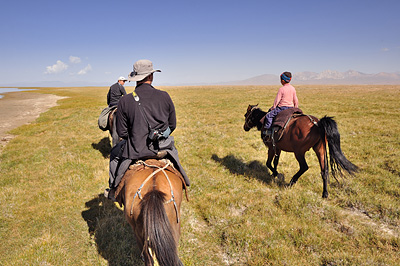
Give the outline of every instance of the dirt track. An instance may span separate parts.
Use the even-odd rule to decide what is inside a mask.
[[[20,126],[31,122],[38,118],[41,113],[46,111],[50,108],[56,106],[58,100],[64,98],[59,96],[48,94],[44,94],[29,92],[12,92],[4,95],[4,97],[0,99],[0,150],[11,139],[15,136],[7,133],[9,131]]]

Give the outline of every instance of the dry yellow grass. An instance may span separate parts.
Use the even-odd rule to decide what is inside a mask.
[[[296,86],[301,108],[306,113],[321,117],[325,115],[334,116],[338,124],[342,139],[342,148],[347,158],[360,167],[361,171],[356,176],[331,183],[329,200],[321,199],[322,186],[317,159],[311,150],[306,157],[310,168],[290,190],[270,176],[265,166],[266,150],[257,131],[243,132],[244,114],[248,104],[260,104],[264,110],[272,105],[278,86],[221,87],[164,87],[174,100],[177,112],[178,126],[174,134],[182,163],[192,182],[189,190],[191,201],[182,203],[182,235],[179,248],[180,256],[185,265],[399,265],[400,229],[400,125],[397,120],[399,114],[400,86],[303,86]],[[106,88],[43,88],[39,91],[69,97],[60,101],[58,106],[43,114],[36,122],[13,131],[18,136],[7,145],[0,156],[0,222],[0,236],[3,240],[0,250],[3,265],[142,265],[132,232],[123,218],[122,211],[100,195],[107,184],[109,140],[108,135],[97,128],[97,118],[105,103]],[[278,169],[288,181],[298,168],[294,155],[283,152]]]

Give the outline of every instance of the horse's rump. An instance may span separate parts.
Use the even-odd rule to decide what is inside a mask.
[[[117,110],[116,106],[109,114],[108,117],[108,129],[111,130],[112,130],[113,126],[113,124],[114,120],[113,122],[114,116],[117,114],[115,114]]]
[[[129,168],[123,177],[117,188],[115,192],[115,197],[120,206],[124,205],[123,204],[122,194],[121,192],[125,186],[125,185],[129,178],[134,178],[137,173],[147,169],[156,168],[164,168],[168,164],[169,164],[164,170],[174,174],[180,179],[183,184],[186,194],[187,199],[186,185],[183,177],[180,172],[176,169],[171,162],[167,159],[158,160],[154,159],[149,159],[145,161],[138,160],[135,164],[130,165]]]
[[[181,265],[177,252],[180,234],[180,209],[183,193],[182,191],[185,184],[182,175],[175,169],[170,161],[165,159],[161,160],[151,159],[144,161],[138,161],[127,170],[117,190],[116,200],[124,205],[124,211],[125,217],[133,229],[139,246],[142,250],[146,265],[153,265],[153,262],[157,262],[159,266]]]

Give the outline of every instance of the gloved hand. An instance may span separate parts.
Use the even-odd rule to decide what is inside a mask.
[[[162,133],[161,135],[165,138],[168,138],[169,134],[170,136],[171,130],[169,127],[163,132]]]

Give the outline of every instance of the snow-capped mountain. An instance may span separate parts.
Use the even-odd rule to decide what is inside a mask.
[[[360,84],[372,84],[370,85],[386,84],[390,85],[399,84],[400,86],[400,72],[390,73],[382,72],[375,74],[368,74],[353,70],[342,72],[331,70],[326,70],[320,73],[307,71],[303,72],[293,73],[292,83],[295,84]],[[275,85],[279,84],[279,76],[270,74],[266,74],[239,81],[229,82],[229,84],[244,85]]]

